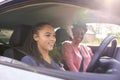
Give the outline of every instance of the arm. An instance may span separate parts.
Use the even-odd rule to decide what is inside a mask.
[[[70,71],[78,72],[79,71],[76,67],[73,62],[74,59],[72,54],[73,54],[74,51],[70,43],[64,43],[62,47],[62,52],[63,58],[68,67],[69,67]]]

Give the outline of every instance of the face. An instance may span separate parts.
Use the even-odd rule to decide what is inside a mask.
[[[56,40],[55,35],[54,28],[52,26],[48,25],[45,25],[39,29],[36,35],[35,33],[33,36],[33,38],[37,43],[37,45],[40,50],[44,50],[48,51],[52,50]]]
[[[83,39],[85,32],[86,31],[82,28],[78,28],[74,30],[73,33],[74,40],[76,43],[80,43]]]

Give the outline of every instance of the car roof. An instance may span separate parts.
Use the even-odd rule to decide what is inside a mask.
[[[73,0],[75,1],[70,0],[66,1],[67,0],[46,0],[42,1],[38,0],[14,0],[4,4],[0,5],[0,26],[2,27],[6,26],[7,28],[11,28],[15,26],[15,25],[22,24],[34,24],[38,22],[47,22],[51,23],[56,27],[63,27],[71,25],[75,23],[105,23],[118,24],[119,26],[119,21],[120,21],[119,17],[120,15],[118,13],[120,12],[118,11],[111,14],[109,11],[107,12],[101,9],[106,9],[101,1],[97,0],[91,0],[93,1],[85,0]],[[116,6],[115,6],[111,8],[113,8],[114,11],[116,8]]]

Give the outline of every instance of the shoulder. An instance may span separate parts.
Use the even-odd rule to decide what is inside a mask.
[[[66,43],[71,44],[73,42],[71,41],[67,40],[63,42],[63,44]]]
[[[72,43],[72,41],[64,41],[63,44],[63,46],[70,46]]]
[[[25,56],[21,59],[33,59],[29,56]]]
[[[22,58],[21,61],[32,66],[33,66],[37,65],[35,60],[31,57],[30,56],[26,56]]]
[[[73,46],[72,41],[67,41],[63,44],[62,49],[62,53],[66,53],[65,52],[69,53],[73,51]]]

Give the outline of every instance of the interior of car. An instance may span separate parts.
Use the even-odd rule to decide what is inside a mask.
[[[60,77],[69,79],[71,78],[76,79],[80,78],[78,77],[83,77],[83,79],[88,80],[86,79],[94,80],[98,80],[98,76],[100,78],[99,80],[103,79],[116,80],[120,78],[116,78],[112,75],[111,74],[114,73],[119,73],[120,59],[120,14],[119,5],[120,1],[118,0],[103,0],[105,1],[97,0],[67,0],[69,1],[63,0],[15,0],[2,4],[1,2],[0,9],[0,55],[6,57],[12,58],[20,61],[23,56],[28,54],[22,50],[21,47],[30,31],[31,27],[35,24],[39,22],[48,22],[54,25],[54,29],[56,30],[57,28],[61,27],[67,31],[71,37],[73,37],[71,29],[73,24],[86,24],[87,27],[88,25],[88,31],[83,41],[83,43],[87,44],[92,50],[95,55],[94,56],[87,70],[87,71],[86,75],[79,73],[81,74],[75,73],[74,76],[72,72],[67,72],[66,70],[66,73],[62,72],[58,72],[50,70],[51,71],[47,73],[48,75]],[[42,72],[45,74],[47,70],[42,70],[38,72]],[[109,74],[110,73],[110,78],[108,75],[107,78],[104,74]],[[50,72],[54,72],[57,74],[50,74]],[[110,66],[110,69],[108,65],[112,65],[112,69]],[[101,73],[102,75],[103,73],[103,77],[99,76]],[[88,79],[84,76],[88,75]],[[67,77],[70,75],[72,76],[69,78]],[[95,75],[95,77],[89,77],[92,76]],[[114,70],[114,69],[118,69],[119,70]],[[94,74],[89,74],[89,73],[93,73]],[[64,76],[62,75],[66,75],[66,77]],[[97,28],[93,28],[96,27],[97,25]]]

